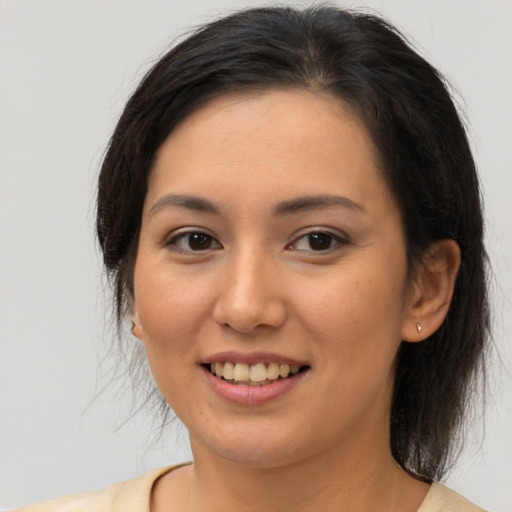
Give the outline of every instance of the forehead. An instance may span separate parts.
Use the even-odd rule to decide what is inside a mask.
[[[210,136],[225,134],[233,135],[245,129],[253,132],[250,140],[256,142],[271,138],[278,139],[285,137],[296,140],[318,139],[323,133],[317,129],[320,123],[324,125],[324,132],[329,131],[331,135],[341,137],[351,136],[354,144],[368,145],[374,151],[372,138],[364,123],[354,109],[348,102],[325,91],[313,91],[301,88],[275,88],[272,89],[223,94],[201,104],[176,125],[159,149],[158,154],[168,141],[182,136],[183,132],[189,134],[203,130],[210,132]],[[279,133],[272,129],[278,127]]]
[[[226,95],[213,99],[193,112],[174,129],[157,151],[149,182],[148,196],[155,196],[167,188],[185,188],[177,192],[195,193],[199,190],[215,191],[217,182],[221,182],[233,192],[261,191],[272,186],[285,187],[290,195],[307,192],[303,188],[317,188],[309,193],[325,193],[336,184],[359,196],[359,200],[374,195],[378,189],[386,188],[379,166],[378,154],[370,134],[363,122],[348,104],[328,94],[299,89],[291,89]]]

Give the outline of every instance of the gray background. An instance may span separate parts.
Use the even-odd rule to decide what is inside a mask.
[[[107,352],[111,336],[105,317],[105,286],[93,236],[95,179],[103,150],[125,100],[149,65],[179,34],[227,10],[263,2],[226,0],[149,1],[0,1],[0,463],[0,508],[5,509],[40,499],[102,487],[154,467],[190,458],[184,428],[179,428],[154,442],[156,427],[150,414],[142,413],[129,422],[130,384],[122,377],[109,385],[109,368],[115,364]],[[463,454],[447,483],[484,507],[497,512],[512,510],[512,349],[509,334],[512,330],[512,275],[510,261],[512,250],[512,153],[512,2],[505,0],[377,0],[337,3],[355,7],[366,5],[382,12],[412,37],[421,52],[447,75],[465,100],[458,99],[468,116],[471,138],[481,173],[486,205],[488,246],[495,274],[496,344],[499,352],[490,371],[490,393],[484,421],[478,414]],[[96,398],[96,394],[107,385],[106,391]]]

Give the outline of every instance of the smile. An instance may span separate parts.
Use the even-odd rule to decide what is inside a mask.
[[[288,379],[309,368],[308,366],[290,365],[286,363],[271,362],[269,363],[260,362],[250,365],[245,363],[225,361],[226,362],[215,362],[204,366],[214,375],[230,384],[248,386],[263,386],[274,383],[279,380]]]

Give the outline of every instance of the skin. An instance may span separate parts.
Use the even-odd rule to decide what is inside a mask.
[[[153,489],[151,510],[227,511],[276,510],[293,507],[295,511],[324,510],[417,510],[429,487],[407,475],[394,463],[389,447],[389,420],[395,355],[402,340],[419,341],[438,328],[447,312],[459,263],[456,243],[444,240],[433,247],[411,281],[409,277],[400,212],[382,176],[374,146],[364,124],[344,103],[329,96],[301,90],[281,90],[256,94],[224,96],[211,101],[183,121],[158,149],[150,177],[134,274],[133,320],[139,322],[133,333],[143,341],[151,370],[163,395],[188,429],[195,463],[162,476]],[[233,404],[216,395],[200,366],[215,353],[232,351],[247,354],[265,351],[307,362],[310,369],[293,389],[271,401],[256,405]],[[298,205],[298,197],[344,197],[339,204]],[[175,198],[179,195],[204,199],[218,211],[205,211]],[[320,251],[311,241],[310,233],[325,233],[328,248]],[[207,234],[205,246],[190,246],[190,232]],[[295,200],[292,212],[282,206]],[[422,322],[422,334],[418,333],[416,323]]]

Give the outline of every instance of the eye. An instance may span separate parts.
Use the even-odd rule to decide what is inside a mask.
[[[310,232],[300,237],[287,246],[287,249],[305,251],[324,252],[335,248],[341,245],[345,245],[349,242],[341,237],[332,233],[321,231],[313,231],[315,232]]]
[[[171,238],[166,244],[168,246],[172,246],[183,252],[197,252],[221,248],[220,243],[215,238],[208,234],[200,231],[186,231],[188,232],[183,232]]]

